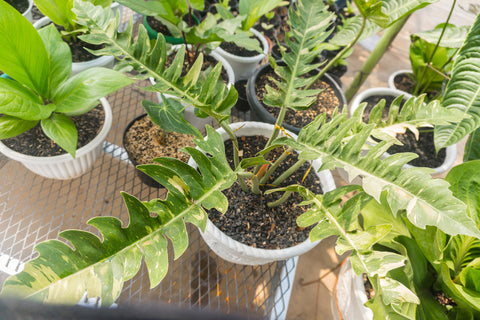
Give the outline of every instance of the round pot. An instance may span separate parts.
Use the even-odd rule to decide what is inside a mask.
[[[135,122],[144,117],[148,115],[145,113],[137,117],[130,122],[125,129],[122,137],[122,141],[123,149],[125,149],[127,153],[129,161],[136,167],[140,164],[130,155],[130,154],[125,146],[125,141],[126,133]],[[135,171],[137,175],[140,179],[142,182],[151,187],[159,188],[163,186],[159,183],[157,181],[140,170],[136,168]]]
[[[248,79],[254,72],[261,60],[263,60],[269,51],[269,45],[265,37],[255,29],[251,28],[250,30],[259,40],[263,49],[263,53],[252,57],[244,57],[235,55],[227,52],[218,46],[214,51],[226,60],[228,61],[232,68],[235,75],[234,82],[243,79]]]
[[[351,265],[351,260],[348,258],[339,271],[337,279],[338,279],[334,289],[334,299],[331,299],[332,303],[332,312],[334,320],[373,320],[373,314],[372,310],[364,305],[368,301],[365,291],[364,283],[362,278],[356,275]]]
[[[267,67],[271,69],[270,64],[266,64],[262,66],[249,78],[247,86],[247,97],[249,104],[251,108],[255,114],[255,120],[257,120],[268,123],[275,124],[276,118],[270,113],[266,110],[261,101],[257,97],[256,92],[256,88],[255,84],[257,80],[264,72],[268,71]],[[340,108],[348,103],[339,85],[329,74],[325,74],[321,79],[328,84],[332,89],[340,102]],[[284,123],[283,126],[288,130],[298,134],[301,128],[295,127],[287,123]],[[283,63],[280,59],[277,63],[281,64]]]
[[[158,33],[158,32],[153,29],[148,23],[147,20],[148,16],[144,16],[143,24],[147,31],[147,33],[150,39],[155,40],[157,39]],[[180,37],[176,37],[165,35],[163,35],[167,43],[169,43],[175,45],[183,44],[184,43],[184,39]],[[192,15],[193,19],[198,26],[199,22],[198,18],[194,15]]]
[[[25,12],[22,13],[22,14],[28,21],[33,22],[32,10],[33,4],[33,0],[28,0],[29,5]]]
[[[388,84],[389,88],[399,90],[395,85],[395,77],[401,74],[413,74],[413,71],[408,69],[401,69],[403,70],[398,70],[394,72],[389,76],[388,80]]]
[[[201,130],[205,129],[205,125],[209,124],[210,126],[214,120],[210,117],[204,118],[200,118],[196,116],[195,112],[195,108],[191,105],[180,101],[185,107],[184,116],[185,120],[186,120],[198,129]],[[226,60],[213,50],[209,55],[219,62],[222,62],[222,66],[227,73],[228,77],[228,86],[230,87],[234,82],[235,76],[231,66],[230,65],[227,60]],[[157,97],[159,102],[161,103],[162,99],[161,95],[157,91]],[[172,47],[172,50],[177,51],[180,47],[179,45]],[[155,85],[155,80],[150,77],[150,82]],[[174,98],[173,96],[166,94],[165,97]]]
[[[105,119],[104,124],[100,132],[94,139],[84,146],[76,150],[76,157],[74,158],[69,154],[65,154],[49,157],[37,157],[22,154],[10,149],[0,141],[0,152],[9,158],[20,162],[31,171],[39,175],[47,178],[64,180],[76,178],[86,172],[94,163],[99,155],[102,151],[103,144],[110,129],[112,124],[112,111],[108,102],[105,98],[101,98],[100,101],[105,111]]]
[[[250,108],[247,98],[246,94],[246,90],[247,80],[240,80],[235,82],[235,87],[238,93],[238,98],[235,106],[237,110],[244,112],[245,112],[251,109]]]
[[[349,112],[350,117],[353,113],[363,101],[369,97],[377,95],[384,95],[397,96],[404,95],[405,99],[408,99],[412,97],[412,95],[408,93],[396,89],[384,88],[370,88],[358,94],[352,101],[350,105]],[[435,171],[434,175],[438,175],[443,173],[449,170],[453,166],[456,159],[457,153],[457,145],[452,145],[446,148],[446,156],[444,162],[439,166],[435,168],[431,168]],[[414,166],[409,164],[405,164],[403,168],[409,168]],[[385,153],[384,156],[385,158],[391,155],[389,153]]]
[[[236,241],[221,231],[208,219],[206,228],[204,232],[200,231],[204,240],[213,251],[224,260],[234,263],[246,265],[260,265],[276,261],[283,260],[298,256],[305,253],[315,247],[321,241],[312,242],[308,239],[302,243],[292,247],[283,249],[267,249],[255,248]],[[275,127],[270,124],[255,122],[236,122],[229,126],[234,130],[237,137],[244,136],[262,135],[268,138]],[[333,190],[336,186],[330,171],[326,170],[317,172],[321,165],[320,159],[313,161],[313,168],[319,177],[322,189],[325,192]],[[222,128],[216,129],[222,136],[224,141],[230,138]],[[194,161],[191,157],[188,163],[192,166],[197,167]],[[294,138],[296,138],[296,134],[288,133]]]
[[[93,59],[89,61],[81,62],[72,62],[72,70],[71,77],[87,69],[95,67],[100,67],[113,68],[115,60],[114,56],[100,56],[100,57]],[[51,22],[51,19],[47,17],[44,17],[34,23],[34,28],[39,29],[47,25]]]

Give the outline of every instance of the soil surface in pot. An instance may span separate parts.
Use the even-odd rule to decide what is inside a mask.
[[[44,134],[39,123],[37,126],[22,134],[15,137],[3,140],[2,141],[6,146],[13,150],[26,155],[42,157],[58,156],[56,155],[66,154],[66,152]],[[100,104],[99,105],[85,114],[73,117],[71,117],[74,122],[78,132],[78,136],[77,149],[83,147],[95,138],[101,130],[103,126],[105,118],[105,112]]]
[[[313,105],[307,110],[303,111],[295,111],[291,109],[287,109],[284,122],[297,128],[301,128],[313,121],[319,114],[325,113],[328,122],[330,120],[334,110],[337,106],[341,110],[340,102],[334,91],[326,82],[319,80],[312,85],[310,89],[319,89],[323,90],[317,95],[317,98]],[[267,84],[275,90],[278,88],[271,78],[278,80],[281,78],[275,73],[273,69],[267,67],[258,76],[255,84],[257,97],[259,101],[261,101],[266,110],[276,118],[278,117],[281,108],[268,106],[263,103],[263,99],[267,92],[266,89]]]
[[[39,20],[45,16],[36,6],[35,3],[32,7],[32,16],[34,21]]]
[[[415,80],[412,78],[414,74],[412,74],[402,73],[398,74],[394,77],[394,84],[397,89],[404,91],[408,93],[413,94],[414,89],[416,84]],[[432,100],[439,95],[439,92],[435,90],[436,91],[431,91],[427,93],[427,96],[428,100]]]
[[[296,219],[307,210],[309,206],[298,206],[302,199],[298,194],[294,194],[283,204],[274,208],[268,208],[267,203],[279,199],[283,193],[275,193],[267,195],[257,195],[250,192],[245,193],[237,182],[230,188],[223,192],[229,200],[229,209],[224,215],[215,210],[211,210],[208,214],[211,221],[223,232],[237,241],[256,248],[275,249],[291,247],[307,240],[311,227],[303,229],[297,226]],[[305,163],[302,167],[280,185],[301,184],[308,187],[311,191],[317,194],[322,193],[319,179],[312,168],[302,184],[302,179],[310,165]],[[243,157],[252,157],[265,146],[267,140],[264,136],[239,137],[239,150]],[[297,154],[293,153],[276,171],[268,183],[272,183],[274,179],[294,164],[297,158]],[[233,152],[231,140],[226,140],[225,145],[227,157],[233,169]],[[269,160],[275,159],[284,152],[283,148],[278,148],[271,152]],[[273,186],[261,186],[262,193]]]
[[[220,44],[220,48],[229,53],[237,56],[246,57],[253,57],[263,53],[253,50],[249,50],[245,48],[239,46],[232,42],[223,42]],[[255,38],[259,41],[260,45],[261,47],[262,45],[259,39],[255,36]]]
[[[179,150],[187,146],[196,147],[190,135],[168,132],[161,130],[159,126],[153,123],[148,116],[146,116],[141,118],[133,124],[125,134],[124,146],[128,151],[129,155],[139,164],[150,164],[154,158],[165,156],[173,157],[185,162],[189,160],[189,155]]]
[[[6,0],[7,3],[13,7],[18,11],[23,14],[28,8],[29,7],[29,3],[28,0]]]
[[[416,166],[435,168],[440,166],[445,161],[446,155],[445,149],[440,150],[437,156],[434,144],[434,137],[432,128],[419,128],[420,133],[418,141],[412,132],[407,130],[406,134],[397,134],[397,138],[404,146],[394,145],[386,151],[391,154],[402,152],[411,152],[416,153],[419,157],[409,162],[409,164]],[[383,111],[382,119],[387,119],[389,107],[395,98],[394,96],[372,96],[363,101],[368,103],[364,113],[363,121],[367,123],[370,112],[375,105],[383,99],[386,99],[386,105]]]

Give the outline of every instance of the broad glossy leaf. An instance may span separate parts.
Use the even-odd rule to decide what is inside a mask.
[[[44,43],[31,23],[16,10],[4,1],[0,1],[0,41],[2,49],[0,52],[0,70],[7,74],[12,78],[31,89],[42,97],[46,97],[48,93],[49,62],[47,53]]]
[[[0,113],[5,114],[26,120],[39,120],[48,118],[55,109],[55,105],[51,104],[44,105],[39,97],[25,87],[13,80],[2,78],[0,78]]]
[[[390,20],[389,16],[382,12],[382,1],[378,0],[369,1],[361,0],[354,0],[354,1],[362,16],[369,20],[373,22],[382,28],[386,28],[389,24]]]
[[[61,114],[57,113],[53,113],[49,118],[41,120],[41,126],[44,133],[51,139],[75,158],[75,152],[77,148],[77,143],[78,133],[74,123],[68,116]]]
[[[465,162],[475,160],[480,160],[480,129],[477,129],[471,133],[469,137],[465,146],[465,148],[463,160]]]
[[[456,143],[468,134],[472,132],[480,126],[480,52],[478,48],[480,45],[480,15],[472,27],[463,46],[460,50],[459,54],[454,63],[451,79],[448,83],[444,97],[442,101],[442,106],[449,109],[456,109],[471,117],[463,119],[459,123],[436,127],[434,137],[435,145],[437,150]]]
[[[86,113],[98,104],[99,99],[134,82],[126,76],[116,71],[110,69],[97,67],[85,70],[71,78],[61,86],[55,94],[53,100],[57,107],[55,112],[60,112],[70,116],[74,116]]]
[[[144,100],[142,101],[142,105],[153,122],[158,125],[164,130],[170,132],[177,132],[185,134],[189,134],[200,138],[202,137],[199,131],[192,125],[184,119],[183,114],[185,107],[178,101],[174,99],[163,96],[160,104],[156,104],[150,101]]]
[[[49,57],[50,63],[49,93],[49,99],[56,89],[64,82],[69,79],[71,74],[72,56],[70,49],[67,43],[63,41],[62,37],[53,24],[51,24],[39,30],[39,35],[41,36],[44,43]]]
[[[396,304],[408,302],[411,303],[420,304],[419,298],[409,289],[406,286],[399,282],[389,278],[380,278],[380,284],[382,288],[382,294],[383,300],[385,304]]]
[[[284,5],[288,2],[280,0],[265,0],[249,1],[243,0],[239,2],[239,14],[245,16],[245,19],[242,24],[242,30],[249,30],[255,23],[259,19],[264,15],[268,13],[274,9],[278,6]]]
[[[73,0],[34,0],[35,4],[40,11],[46,16],[50,18],[55,24],[62,26],[68,31],[72,30],[75,24],[75,15],[72,11],[73,5]]]
[[[471,26],[457,26],[450,24],[446,28],[439,45],[443,47],[454,48],[460,48],[463,44],[466,38],[468,32]],[[432,44],[436,44],[442,32],[442,29],[441,25],[434,28],[436,29],[420,32],[418,32],[411,35],[412,40],[415,40],[415,38],[420,38]]]
[[[21,119],[7,115],[5,115],[0,117],[0,140],[11,138],[23,133],[31,129],[37,125],[38,121],[30,121]]]
[[[365,273],[369,276],[373,277],[375,274],[383,278],[387,276],[388,272],[394,269],[401,267],[405,265],[405,257],[401,255],[395,253],[384,251],[373,251],[370,253],[366,253],[361,256],[356,253],[353,254],[351,259],[352,261],[352,266],[354,270],[357,274]]]
[[[474,161],[466,162],[452,168],[447,175],[445,179],[451,184],[450,190],[452,190],[453,194],[466,203],[468,213],[476,223],[480,227],[480,200],[478,196],[480,193],[480,160],[476,160]]]
[[[130,8],[136,12],[146,16],[175,17],[174,11],[172,7],[168,1],[159,1],[137,0],[119,0],[118,3],[125,6]],[[176,22],[179,20],[171,20]]]

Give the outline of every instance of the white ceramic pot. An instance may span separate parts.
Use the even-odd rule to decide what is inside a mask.
[[[361,103],[361,102],[371,96],[380,95],[384,95],[397,96],[404,95],[405,98],[408,99],[412,97],[412,95],[403,91],[395,89],[387,88],[370,88],[358,94],[352,101],[349,108],[349,115],[351,116]],[[434,175],[438,175],[443,173],[449,170],[453,166],[456,159],[457,153],[457,145],[453,145],[446,148],[446,157],[443,163],[439,167],[433,168],[435,171]],[[403,168],[408,168],[413,165],[405,164]],[[391,155],[385,152],[384,157],[390,156]]]
[[[200,231],[204,240],[211,249],[219,256],[223,259],[233,263],[248,265],[260,265],[276,261],[283,260],[298,256],[305,253],[315,247],[321,241],[312,242],[308,239],[302,243],[290,248],[280,249],[268,249],[254,248],[239,242],[231,238],[221,231],[209,220],[204,233]],[[229,126],[235,131],[236,137],[245,136],[262,135],[268,138],[275,127],[270,124],[258,122],[244,122],[233,123]],[[332,174],[327,170],[317,172],[321,165],[320,159],[313,161],[313,168],[319,177],[321,186],[324,192],[330,191],[336,188]],[[224,141],[230,138],[222,128],[216,129],[222,136]],[[195,162],[190,158],[189,164],[196,167]],[[290,132],[288,132],[292,137],[296,139],[296,135]]]
[[[251,28],[250,31],[260,40],[261,46],[263,49],[263,53],[252,57],[244,57],[235,55],[227,52],[218,46],[214,51],[227,60],[231,66],[234,72],[235,76],[235,81],[246,79],[248,79],[254,72],[261,60],[263,60],[268,53],[269,49],[269,45],[267,41],[263,35],[255,29]]]
[[[413,74],[413,71],[408,69],[404,69],[402,70],[398,70],[391,74],[388,79],[388,84],[389,88],[394,89],[398,89],[395,85],[394,80],[397,75],[402,74]]]
[[[364,305],[367,301],[363,279],[355,274],[351,265],[351,260],[348,258],[341,268],[339,272],[333,299],[331,299],[332,303],[332,313],[335,320],[373,320],[373,311],[365,306]]]
[[[28,0],[29,5],[28,6],[27,10],[23,13],[22,14],[28,21],[33,22],[32,10],[33,4],[33,0]]]
[[[95,67],[100,67],[113,68],[115,61],[114,56],[100,56],[96,58],[88,61],[82,62],[72,62],[72,70],[71,77],[87,69]],[[34,23],[34,28],[39,29],[47,25],[51,22],[51,19],[47,17],[44,17]]]
[[[192,105],[182,102],[181,103],[185,106],[184,117],[187,121],[200,130],[204,130],[207,124],[212,125],[214,120],[210,117],[204,118],[200,118],[195,115],[194,108]],[[235,77],[234,72],[228,61],[222,57],[214,51],[209,54],[209,55],[219,62],[222,62],[222,66],[227,73],[228,77],[228,87],[233,85]],[[180,45],[172,46],[172,50],[177,51],[181,47]],[[162,100],[160,93],[157,92],[157,97],[159,102],[163,101]],[[152,78],[150,78],[150,82],[155,85],[155,80]],[[166,97],[174,98],[172,96],[167,94]]]
[[[102,151],[103,143],[112,125],[112,111],[108,102],[105,98],[101,98],[100,101],[105,111],[105,118],[103,126],[100,132],[94,139],[84,146],[76,150],[76,156],[75,160],[70,154],[65,154],[49,157],[37,157],[22,154],[12,150],[5,145],[0,140],[0,152],[9,158],[20,162],[31,171],[43,177],[54,179],[73,179],[85,173],[94,163],[98,156]]]

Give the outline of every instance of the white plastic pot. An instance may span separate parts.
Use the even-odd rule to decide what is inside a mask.
[[[113,68],[115,61],[114,56],[100,56],[96,58],[88,61],[82,62],[72,62],[72,71],[71,75],[72,77],[77,74],[89,68],[98,67]],[[33,24],[37,30],[47,25],[51,22],[51,19],[47,17],[44,17],[39,20]]]
[[[254,248],[239,242],[231,238],[221,231],[209,220],[208,220],[205,232],[200,232],[204,240],[207,244],[218,256],[227,261],[234,263],[246,265],[260,265],[276,261],[284,260],[301,255],[315,247],[321,241],[312,242],[308,239],[302,243],[292,247],[283,249],[268,249]],[[233,123],[229,126],[235,131],[236,137],[245,136],[262,135],[268,138],[274,129],[274,125],[258,122],[248,122],[243,122]],[[327,170],[317,172],[322,163],[319,159],[313,162],[313,168],[319,177],[321,186],[324,192],[330,191],[336,188],[332,174]],[[222,128],[216,129],[222,136],[224,141],[230,138]],[[195,163],[192,158],[188,161],[190,165],[196,167]],[[288,132],[293,138],[297,138],[295,134]]]
[[[263,60],[268,53],[269,49],[269,45],[267,41],[263,35],[255,29],[251,28],[250,30],[260,41],[261,45],[263,48],[263,53],[252,57],[244,57],[235,55],[227,52],[218,46],[214,51],[227,60],[231,66],[234,72],[235,76],[235,81],[246,79],[248,79],[254,72],[261,60]]]
[[[347,260],[340,269],[334,293],[334,299],[331,299],[332,303],[332,313],[335,320],[373,320],[373,311],[365,306],[364,305],[367,301],[363,279],[355,274],[351,265],[351,260],[347,258]],[[340,318],[339,312],[342,314]]]
[[[389,88],[398,90],[398,89],[395,85],[394,80],[397,75],[402,74],[413,74],[413,71],[409,69],[401,69],[403,70],[398,70],[394,72],[389,76],[388,80],[388,84]]]
[[[0,152],[9,158],[20,162],[31,171],[39,175],[47,178],[64,180],[76,178],[86,172],[93,164],[102,150],[103,143],[112,125],[112,111],[108,102],[105,98],[101,98],[100,101],[105,111],[105,120],[102,129],[96,137],[86,145],[76,150],[76,156],[75,160],[70,154],[65,154],[49,157],[38,157],[26,155],[15,151],[9,148],[0,141]]]
[[[211,125],[214,120],[210,117],[204,118],[200,118],[195,115],[194,108],[192,105],[180,101],[186,107],[184,113],[184,118],[195,127],[200,130],[204,130],[207,124]],[[228,61],[222,57],[214,51],[209,54],[209,55],[219,62],[222,62],[222,66],[227,73],[228,77],[228,86],[233,85],[235,77],[234,72]],[[177,45],[172,47],[172,50],[176,51],[182,46]],[[159,102],[163,101],[162,100],[160,93],[157,92],[157,97]],[[155,80],[152,78],[150,78],[150,82],[155,85]],[[166,97],[169,98],[176,98],[167,94]]]
[[[369,97],[379,95],[384,95],[397,96],[404,95],[405,99],[408,99],[412,97],[412,95],[403,91],[395,89],[387,88],[377,88],[371,88],[364,91],[358,94],[352,101],[350,105],[349,112],[350,117],[361,103],[363,101]],[[435,171],[434,175],[442,174],[448,170],[453,166],[456,159],[457,153],[457,145],[452,145],[446,148],[446,157],[443,163],[439,167],[433,168]],[[414,166],[409,164],[405,164],[403,168],[409,168]],[[385,152],[384,157],[390,156],[391,155]]]
[[[33,22],[32,10],[33,4],[33,0],[28,0],[29,5],[26,11],[23,13],[22,14],[28,21]]]

